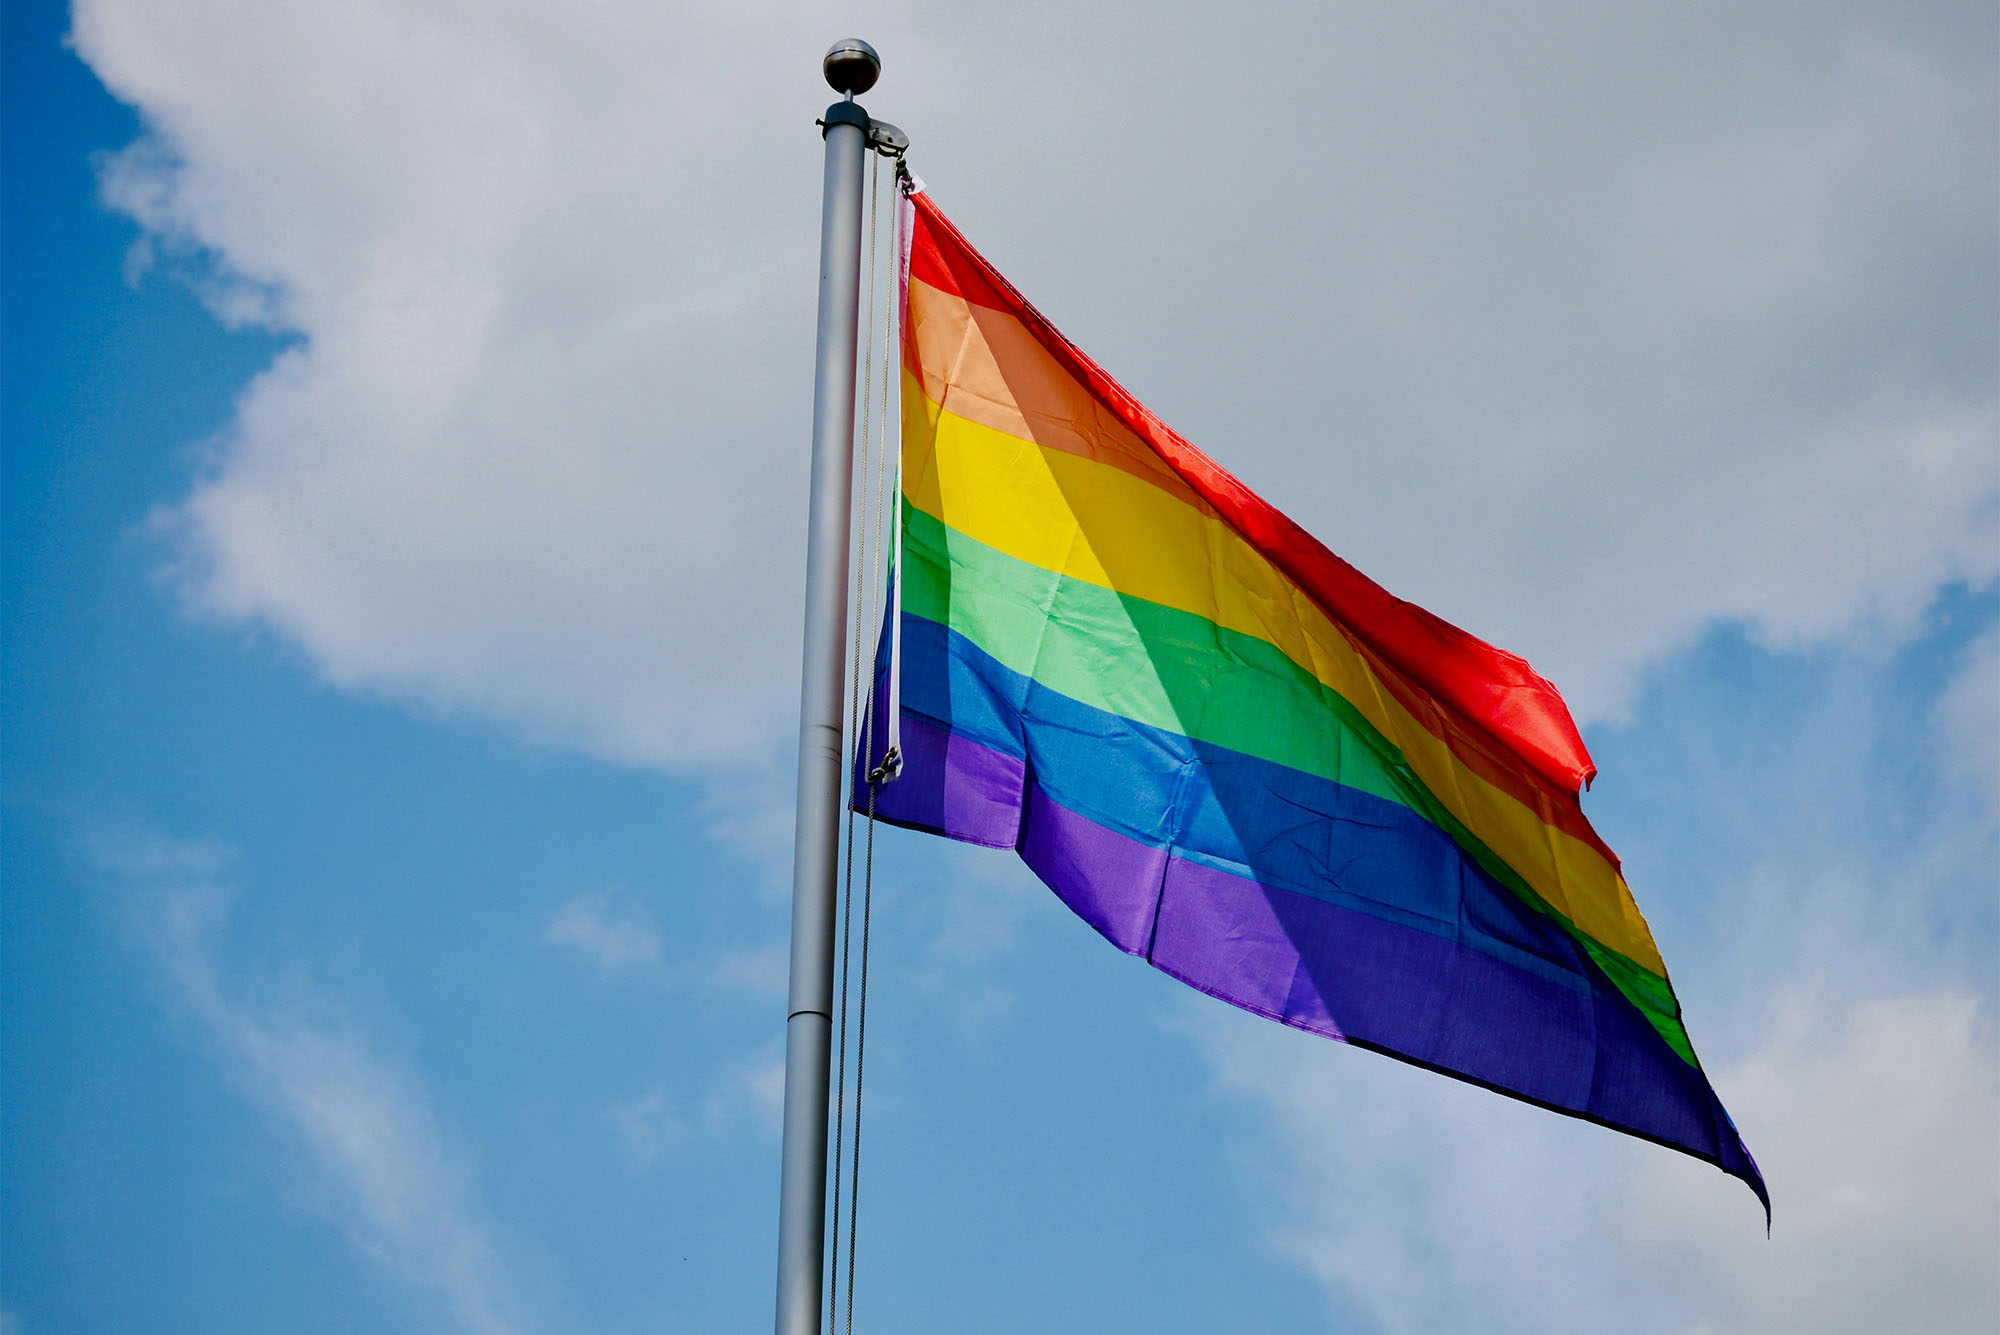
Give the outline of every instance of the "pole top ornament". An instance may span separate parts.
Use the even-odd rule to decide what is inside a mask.
[[[876,84],[881,68],[880,57],[873,47],[858,38],[847,38],[836,42],[828,50],[823,61],[823,70],[827,83],[836,91],[850,98],[866,92]]]

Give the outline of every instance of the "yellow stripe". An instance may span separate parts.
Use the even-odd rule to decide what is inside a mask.
[[[1198,616],[1270,643],[1351,703],[1402,753],[1416,775],[1459,820],[1582,931],[1646,969],[1665,976],[1659,953],[1621,875],[1596,849],[1543,820],[1533,809],[1465,767],[1437,734],[1422,725],[1385,689],[1340,628],[1304,593],[1229,527],[1125,470],[1074,453],[1044,447],[942,410],[907,373],[904,393],[905,491],[913,505],[977,541],[1035,566]]]

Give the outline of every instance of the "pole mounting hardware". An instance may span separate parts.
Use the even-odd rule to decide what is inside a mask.
[[[910,146],[910,137],[898,127],[888,122],[870,117],[866,131],[868,146],[883,156],[901,160]]]

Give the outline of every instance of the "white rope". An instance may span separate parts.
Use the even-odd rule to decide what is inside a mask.
[[[879,282],[878,214],[881,191],[879,158],[873,161],[869,184],[866,340],[862,362],[861,477],[864,498],[858,498],[857,567],[853,586],[854,632],[851,651],[850,736],[854,744],[845,781],[848,794],[841,941],[839,1047],[834,1116],[834,1185],[829,1255],[827,1335],[834,1335],[841,1291],[842,1204],[846,1204],[845,1330],[852,1335],[858,1231],[858,1209],[872,907],[872,871],[877,795],[901,771],[900,720],[902,489],[900,430],[893,467],[890,462],[892,382],[900,383],[899,329],[913,209],[904,192],[905,171],[899,166],[893,181],[892,264],[881,329],[882,350],[878,365],[874,343]],[[855,782],[863,763],[869,763],[858,980],[850,990],[854,905]],[[887,630],[889,659],[883,711],[876,709],[875,680],[881,665],[882,636],[876,632],[862,671],[861,635],[878,627]],[[855,1086],[851,1131],[845,1119],[849,1005],[856,1010],[854,1049]],[[884,711],[887,746],[878,765],[874,763],[877,713]],[[891,506],[890,550],[883,551],[883,505]],[[887,620],[883,622],[883,580],[889,580]]]
[[[846,1139],[844,1125],[853,884],[855,806],[852,792],[856,756],[851,750],[843,781],[847,793],[845,869],[843,879],[837,1066],[834,1099],[834,1183],[829,1235],[827,1289],[829,1335],[834,1331],[840,1275],[839,1253]],[[873,566],[878,554],[871,552],[868,515],[880,507],[858,497],[855,509],[861,512],[852,594],[853,617],[847,738],[851,743],[864,728],[873,708],[864,707],[864,688],[872,695],[873,650],[867,675],[861,672],[861,642],[864,625],[873,619],[860,616],[864,586],[870,590],[866,602],[873,607]],[[876,313],[877,200],[879,195],[879,158],[871,157],[868,234],[865,279],[868,286],[861,385],[862,415],[860,426],[863,483],[877,491],[870,418],[874,402],[873,329]],[[851,1253],[853,1232],[851,1218],[848,1227]],[[865,743],[858,755],[869,755]],[[848,1320],[851,1330],[851,1291]]]
[[[872,907],[872,874],[877,795],[881,786],[892,780],[901,767],[897,723],[899,708],[897,682],[891,676],[888,718],[890,745],[881,762],[867,773],[868,798],[861,923],[862,932],[857,1007],[854,1115],[849,1160],[846,1302],[846,1335],[852,1335],[858,1226],[858,1215]],[[869,625],[875,626],[880,612],[883,490],[888,468],[887,428],[892,376],[901,377],[895,350],[896,310],[892,301],[882,322],[883,354],[880,363],[880,410],[875,417],[876,438],[869,456],[875,465],[868,478],[871,501],[871,540],[877,568],[868,575]],[[864,755],[873,759],[875,730],[874,683],[881,643],[878,635],[870,654],[867,720],[864,724]],[[900,447],[896,475],[898,488],[888,502],[895,507],[898,547],[891,559],[900,561]],[[870,279],[873,283],[874,228],[877,193],[871,182],[870,217]],[[890,630],[892,645],[892,674],[896,664],[898,593]],[[897,217],[900,224],[900,196]]]

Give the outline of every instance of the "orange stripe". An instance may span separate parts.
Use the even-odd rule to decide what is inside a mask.
[[[926,397],[957,416],[1035,443],[1106,463],[1138,476],[1209,515],[1216,513],[1180,475],[1051,355],[1038,338],[1013,314],[972,302],[913,277],[909,281],[906,362],[920,380]]]

